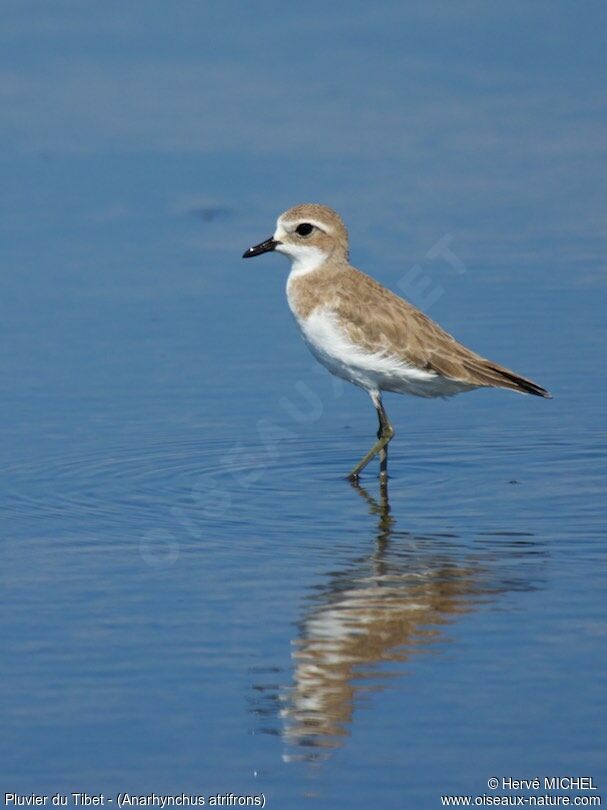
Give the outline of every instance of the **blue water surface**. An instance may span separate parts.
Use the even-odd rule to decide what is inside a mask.
[[[0,705],[0,789],[19,793],[264,794],[270,808],[438,808],[441,794],[487,794],[487,778],[591,775],[606,795],[607,664],[605,374],[606,137],[604,4],[554,2],[321,4],[159,2],[56,3],[4,2],[0,55],[1,396]],[[381,492],[372,466],[355,488],[343,476],[374,441],[375,414],[365,394],[330,377],[303,347],[285,302],[286,261],[274,255],[241,262],[243,249],[270,236],[279,212],[304,200],[338,208],[350,227],[352,261],[424,309],[465,344],[550,388],[553,401],[483,390],[443,402],[385,396],[395,429],[388,494]]]

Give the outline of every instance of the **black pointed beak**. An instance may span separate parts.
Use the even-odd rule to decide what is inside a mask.
[[[251,247],[244,252],[242,258],[248,258],[256,256],[266,252],[275,251],[276,246],[281,243],[271,237],[263,242]]]

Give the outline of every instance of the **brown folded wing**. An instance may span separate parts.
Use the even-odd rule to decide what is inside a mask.
[[[330,306],[348,332],[351,339],[371,352],[385,352],[400,358],[405,362],[420,369],[431,370],[444,377],[473,385],[503,388],[544,397],[552,396],[544,388],[498,364],[492,362],[469,350],[414,306],[385,288],[373,279],[350,266],[319,280],[309,291],[310,297],[318,302],[330,300]]]

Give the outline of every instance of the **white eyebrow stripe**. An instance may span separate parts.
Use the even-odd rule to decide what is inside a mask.
[[[293,230],[298,224],[302,224],[303,222],[312,224],[320,230],[326,233],[333,233],[333,229],[325,223],[319,221],[312,218],[308,218],[295,220],[284,220],[280,217],[277,221],[277,227],[293,226]]]

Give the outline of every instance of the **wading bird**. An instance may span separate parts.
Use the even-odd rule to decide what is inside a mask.
[[[243,259],[275,250],[289,257],[292,264],[287,283],[288,302],[304,340],[315,357],[332,373],[368,391],[377,412],[379,424],[376,443],[347,476],[356,482],[360,473],[377,454],[380,458],[380,480],[387,480],[388,444],[395,434],[382,402],[382,391],[405,393],[428,398],[445,397],[482,387],[503,388],[526,394],[550,398],[549,392],[530,380],[480,356],[458,342],[417,308],[349,264],[347,230],[340,216],[330,208],[317,204],[302,204],[289,209],[280,216],[273,236],[244,252]]]

